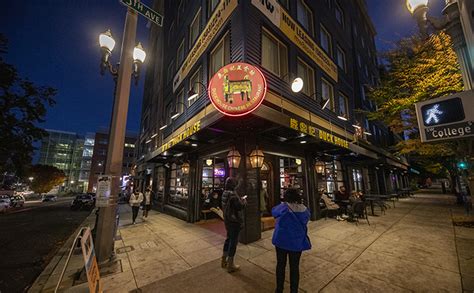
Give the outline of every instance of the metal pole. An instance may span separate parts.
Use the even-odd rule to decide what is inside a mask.
[[[137,24],[137,14],[128,8],[126,17],[121,51],[120,64],[117,79],[117,90],[115,96],[109,135],[107,159],[105,169],[105,174],[112,176],[112,182],[109,206],[100,208],[97,232],[96,254],[99,263],[105,261],[113,256],[114,248],[114,237],[117,199],[120,188],[120,178],[122,171],[123,149],[124,149],[126,126],[132,72],[133,56]]]

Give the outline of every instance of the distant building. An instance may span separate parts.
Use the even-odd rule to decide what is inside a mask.
[[[80,190],[82,186],[78,186],[82,155],[84,143],[84,138],[77,134],[78,133],[46,129],[49,135],[42,140],[38,164],[54,166],[61,170],[65,173],[66,179],[60,191],[73,190],[73,191]]]
[[[96,191],[98,175],[104,174],[108,148],[108,138],[109,136],[108,131],[101,130],[96,133],[95,136],[90,168],[88,188],[88,192],[94,192]],[[130,174],[134,163],[135,153],[135,146],[138,136],[138,134],[130,132],[126,132],[122,166],[122,186],[126,186],[128,184]]]

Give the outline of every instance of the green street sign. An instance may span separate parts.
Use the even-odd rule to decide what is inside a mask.
[[[164,25],[163,24],[163,16],[149,7],[137,0],[120,0],[121,3],[126,6],[134,10],[148,19],[153,22],[160,26]]]

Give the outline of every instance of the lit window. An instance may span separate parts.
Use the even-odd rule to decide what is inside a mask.
[[[336,19],[340,25],[344,27],[344,13],[342,9],[338,3],[336,3],[335,6],[335,11]]]
[[[332,56],[332,47],[331,36],[327,30],[321,25],[320,31],[321,47],[330,55],[328,56]]]
[[[192,88],[194,92],[198,94],[198,96],[197,97],[193,99],[188,101],[189,104],[187,105],[189,106],[195,102],[198,98],[200,95],[201,89],[201,85],[200,85],[202,77],[201,74],[201,70],[200,68],[191,76],[190,81],[189,87],[190,89]]]
[[[280,77],[282,77],[286,75],[288,71],[288,55],[286,46],[284,45],[277,39],[266,31],[264,30],[262,34],[262,61],[261,59],[262,66]]]
[[[346,119],[347,118],[349,117],[348,108],[348,97],[345,95],[341,93],[339,93],[338,101],[339,107],[339,114],[342,115],[346,115]]]
[[[177,68],[179,68],[184,60],[184,39],[183,39],[178,48],[177,55]]]
[[[210,56],[210,71],[209,78],[212,78],[215,73],[222,67],[230,62],[230,50],[229,37],[227,33],[218,43],[215,48],[211,51]]]
[[[189,33],[189,47],[191,48],[194,44],[199,35],[200,31],[201,17],[201,11],[199,8],[199,10],[196,14],[190,26]]]
[[[298,57],[297,68],[297,76],[302,78],[304,82],[304,86],[303,87],[302,92],[309,96],[313,94],[315,92],[314,89],[314,72],[312,68],[307,64],[300,59]]]
[[[337,47],[337,63],[340,68],[345,72],[346,72],[346,59],[344,51],[338,45]]]
[[[310,8],[306,5],[303,0],[297,0],[297,18],[298,20],[302,25],[310,34],[311,35],[313,35],[313,15]]]
[[[330,101],[328,105],[328,108],[333,111],[334,111],[334,94],[333,87],[329,82],[324,79],[322,79],[322,92],[321,90],[323,100],[325,101],[329,99]]]

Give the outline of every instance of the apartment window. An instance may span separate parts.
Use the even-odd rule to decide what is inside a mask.
[[[191,100],[188,100],[188,106],[189,106],[195,102],[199,97],[201,92],[201,86],[200,84],[202,79],[201,72],[201,68],[200,68],[191,76],[190,81],[189,87],[191,90],[192,88],[194,92],[198,94],[199,95],[195,98]]]
[[[341,115],[345,115],[347,119],[349,117],[348,106],[348,97],[345,95],[341,93],[340,92],[338,98],[339,110],[339,114]]]
[[[366,77],[369,77],[368,67],[366,63],[364,67],[364,72]]]
[[[209,0],[208,3],[208,19],[211,16],[217,6],[220,1],[221,0]]]
[[[297,75],[303,79],[304,83],[304,85],[302,91],[305,94],[309,96],[315,93],[314,88],[314,70],[307,64],[300,59],[298,57],[297,68]]]
[[[357,54],[357,62],[359,67],[361,68],[362,66],[361,55],[359,54]]]
[[[313,15],[311,9],[304,2],[304,0],[297,0],[297,18],[298,20],[302,25],[310,34],[311,35],[313,35]]]
[[[282,77],[286,75],[288,71],[288,56],[287,47],[276,38],[269,33],[263,29],[262,36],[262,66],[280,77]]]
[[[331,51],[332,53],[332,47],[331,36],[327,30],[321,25],[320,31],[321,47],[330,55],[328,56],[332,56]]]
[[[365,118],[364,121],[364,128],[366,131],[370,131],[370,129],[369,122],[367,118]]]
[[[173,36],[172,38],[174,31],[174,24],[175,26],[174,21],[170,26],[169,33],[168,42],[168,46],[171,42],[172,39],[173,41]]]
[[[361,85],[360,88],[362,100],[364,100],[365,102],[366,98],[366,93],[365,86],[363,85]]]
[[[337,47],[337,63],[340,68],[345,72],[346,72],[346,60],[345,53],[338,45]]]
[[[171,102],[169,102],[166,106],[166,124],[170,124],[171,122],[171,118],[173,110],[174,111],[173,107],[173,103]]]
[[[340,25],[344,27],[344,13],[342,9],[338,3],[336,3],[335,6],[335,11],[336,19]]]
[[[210,71],[209,78],[213,78],[211,77],[222,67],[230,62],[230,50],[229,37],[227,33],[218,43],[215,48],[211,51],[210,56]]]
[[[327,107],[331,110],[334,111],[334,94],[333,87],[327,80],[323,79],[322,80],[322,90],[321,88],[322,97],[324,101],[329,100],[331,100],[330,101]]]
[[[190,26],[189,31],[189,47],[191,48],[194,44],[199,35],[200,31],[201,19],[201,9],[199,9],[194,18]]]
[[[178,92],[176,99],[176,109],[179,114],[182,114],[184,111],[184,89],[182,89],[182,90]]]
[[[363,37],[361,37],[361,44],[364,49],[365,47],[365,41]]]
[[[326,4],[330,7],[331,7],[331,0],[325,0]]]
[[[178,48],[177,55],[177,68],[179,68],[184,60],[184,42],[185,40],[183,39]]]
[[[354,36],[357,37],[358,36],[358,32],[357,25],[355,22],[353,25],[354,32]]]
[[[167,83],[171,82],[173,80],[174,68],[174,60],[172,60],[169,65],[168,67],[167,74]]]
[[[279,3],[288,10],[289,10],[289,0],[278,0]]]

